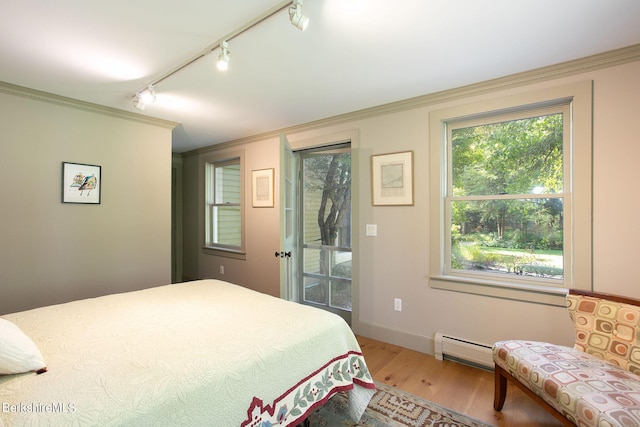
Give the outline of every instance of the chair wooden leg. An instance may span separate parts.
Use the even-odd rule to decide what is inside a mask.
[[[507,388],[508,380],[516,386],[553,416],[565,426],[570,427],[574,427],[577,425],[564,415],[542,399],[515,378],[511,376],[508,372],[496,365],[495,368],[495,383],[494,406],[494,410],[499,411],[502,409],[506,399]]]
[[[495,368],[495,376],[494,405],[494,409],[499,412],[502,409],[505,402],[507,391],[507,379],[505,375],[503,369],[496,365]]]

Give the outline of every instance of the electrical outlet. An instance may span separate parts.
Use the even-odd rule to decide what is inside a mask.
[[[395,298],[394,301],[394,310],[397,311],[402,311],[402,300],[398,298]]]
[[[224,266],[222,265],[220,265],[220,269],[219,267],[220,273],[222,275],[224,275]]]

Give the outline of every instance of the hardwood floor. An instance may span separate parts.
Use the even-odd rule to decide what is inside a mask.
[[[364,337],[357,337],[374,380],[400,389],[474,418],[498,427],[560,426],[561,424],[534,402],[515,386],[509,385],[506,401],[503,410],[499,412],[493,411],[494,374],[490,371],[469,366],[449,360],[439,361],[432,356],[394,345]]]

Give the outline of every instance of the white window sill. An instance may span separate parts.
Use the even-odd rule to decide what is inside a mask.
[[[223,248],[205,246],[203,249],[203,253],[207,255],[211,255],[224,257],[243,260],[246,260],[246,253],[245,251]]]
[[[520,284],[507,284],[500,282],[496,282],[466,279],[465,278],[449,276],[433,276],[429,278],[429,284],[431,288],[481,295],[491,297],[507,299],[562,307],[566,307],[566,296],[568,291],[566,288]]]

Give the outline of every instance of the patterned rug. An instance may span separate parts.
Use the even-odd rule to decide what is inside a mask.
[[[428,426],[441,427],[488,427],[489,425],[400,390],[380,383],[376,383],[377,390],[370,402],[364,414],[358,423],[348,420],[347,411],[347,393],[339,393],[334,396],[322,407],[309,418],[311,427],[325,426],[330,427],[357,427],[361,426],[384,427],[424,427]]]

